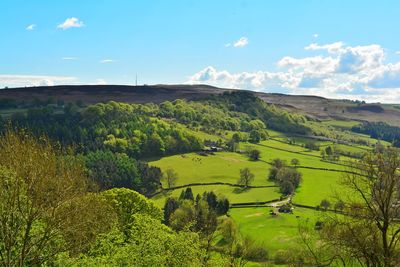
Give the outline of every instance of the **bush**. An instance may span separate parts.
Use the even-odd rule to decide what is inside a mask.
[[[254,161],[257,161],[260,157],[261,152],[260,151],[256,149],[252,149],[249,153],[249,158]]]
[[[279,265],[283,265],[287,263],[287,258],[286,251],[285,251],[280,250],[276,252],[274,259],[274,264]]]

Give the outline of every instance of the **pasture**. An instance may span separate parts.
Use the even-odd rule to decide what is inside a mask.
[[[279,213],[275,216],[268,214],[271,208],[267,207],[259,207],[257,208],[237,208],[229,210],[229,215],[235,220],[242,235],[248,235],[264,245],[268,250],[270,255],[272,256],[279,250],[284,250],[297,247],[299,246],[298,233],[299,235],[298,228],[299,222],[308,220],[312,225],[317,221],[319,217],[324,216],[323,212],[319,212],[314,210],[301,208],[296,208],[293,210],[293,214],[283,214]]]

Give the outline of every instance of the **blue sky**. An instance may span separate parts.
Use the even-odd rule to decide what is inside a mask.
[[[400,1],[353,1],[293,0],[203,1],[180,0],[172,1],[72,0],[44,1],[0,0],[0,35],[0,87],[63,84],[134,84],[136,73],[140,84],[175,83],[199,83],[269,92],[280,92],[296,94],[315,94],[329,97],[361,99],[386,102],[400,102],[400,22],[397,18],[400,10]]]

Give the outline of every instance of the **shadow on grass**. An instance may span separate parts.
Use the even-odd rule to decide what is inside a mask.
[[[238,187],[234,189],[233,192],[233,193],[238,194],[246,192],[250,190],[250,188],[242,187]]]

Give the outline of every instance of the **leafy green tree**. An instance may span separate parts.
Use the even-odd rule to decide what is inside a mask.
[[[251,172],[249,168],[242,168],[244,169],[240,169],[240,177],[238,181],[238,184],[244,186],[245,188],[249,187],[254,179],[254,174],[252,173]]]
[[[287,164],[285,163],[287,162],[278,158],[274,159],[273,158],[272,165],[272,166],[278,169],[280,169],[286,166]]]
[[[334,208],[336,211],[343,211],[345,209],[345,205],[344,201],[340,200],[339,200],[335,203]]]
[[[59,260],[58,265],[63,266],[134,266],[142,267],[153,266],[201,266],[202,259],[204,258],[204,253],[197,234],[188,232],[182,232],[176,233],[153,217],[142,213],[132,215],[131,224],[127,230],[129,233],[129,239],[126,239],[125,235],[117,230],[101,235],[88,253],[76,258],[63,258]]]
[[[44,137],[40,141],[25,133],[7,131],[0,139],[0,264],[4,266],[38,266],[44,264],[49,264],[55,260],[56,255],[62,252],[69,252],[73,254],[83,252],[99,233],[106,233],[113,221],[106,211],[110,211],[102,200],[96,197],[86,196],[87,182],[82,163],[69,155],[62,155],[60,151],[49,143]],[[99,207],[99,210],[88,209],[89,205]]]
[[[189,186],[188,188],[187,188],[183,191],[183,195],[182,196],[180,199],[187,200],[189,200],[193,202],[194,200],[194,198],[192,190]]]
[[[331,204],[327,199],[323,199],[322,201],[321,199],[320,206],[320,207],[324,209],[325,210],[327,210],[331,205]]]
[[[111,188],[122,187],[138,190],[141,182],[136,165],[136,160],[129,158],[126,154],[114,153],[110,151],[102,151],[98,150],[98,151],[88,153],[85,157],[86,166],[89,172],[89,177],[98,184],[101,190],[106,190]]]
[[[260,151],[256,149],[252,149],[249,153],[249,158],[254,161],[255,161],[259,160],[261,152]]]
[[[253,130],[250,132],[249,141],[252,143],[259,143],[261,140],[261,135],[260,130]]]
[[[268,180],[272,181],[276,181],[277,179],[277,175],[279,171],[279,169],[275,167],[271,167],[269,170],[268,176]]]
[[[385,150],[381,153],[369,153],[358,162],[353,162],[352,170],[343,177],[342,184],[346,186],[346,192],[342,192],[341,199],[344,203],[343,212],[350,216],[336,215],[326,217],[315,241],[305,243],[310,261],[313,265],[330,264],[340,264],[350,262],[354,265],[391,267],[398,265],[398,260],[400,256],[400,228],[397,221],[400,208],[399,204],[399,186],[400,176],[398,171],[400,167],[400,154],[398,149],[391,148]],[[322,246],[309,246],[314,243],[321,244],[326,248],[331,248],[328,254],[324,257],[317,257]],[[309,235],[309,230],[303,236]]]
[[[294,185],[289,181],[286,181],[286,180],[280,183],[280,190],[283,195],[289,195],[293,193],[295,189]]]
[[[193,204],[190,200],[185,199],[180,202],[180,204],[179,208],[174,211],[171,215],[169,221],[170,221],[170,225],[173,229],[178,231],[187,230],[193,229],[196,223],[196,212],[195,208]]]
[[[222,215],[227,214],[227,211],[228,213],[230,207],[229,200],[225,198],[218,200],[217,207],[216,206],[217,213],[218,215]]]
[[[164,222],[166,225],[170,225],[170,217],[173,212],[177,209],[179,208],[179,202],[174,198],[168,198],[165,203],[164,208]]]
[[[138,191],[143,194],[147,196],[151,195],[152,194],[157,191],[161,187],[161,183],[162,175],[161,169],[155,166],[151,166],[146,162],[142,161],[138,161],[138,170],[141,178],[141,182],[140,187]]]
[[[296,158],[294,158],[291,160],[291,164],[295,167],[297,167],[300,163],[300,161]]]
[[[116,188],[105,191],[101,193],[112,207],[118,218],[120,228],[125,234],[129,234],[128,229],[133,219],[133,214],[145,214],[157,220],[161,221],[164,216],[162,212],[153,202],[142,195],[132,190],[124,188]]]
[[[209,207],[210,208],[215,210],[218,203],[218,200],[216,194],[212,191],[208,192],[204,192],[203,195],[203,200],[204,198],[207,202]]]
[[[170,188],[174,187],[177,179],[178,179],[178,175],[177,172],[172,169],[167,169],[164,175],[164,180],[165,180],[168,187],[169,188]]]

